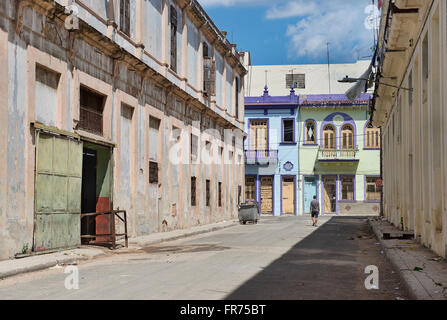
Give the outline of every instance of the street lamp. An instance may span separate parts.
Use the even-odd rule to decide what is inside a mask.
[[[359,81],[370,81],[369,79],[365,78],[352,78],[347,76],[341,80],[338,80],[338,82],[343,83],[355,83]],[[378,80],[373,81],[377,84],[387,86],[405,90],[412,91],[414,90],[411,88],[406,88],[389,84],[383,83]]]

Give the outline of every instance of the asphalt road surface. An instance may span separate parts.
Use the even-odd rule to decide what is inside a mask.
[[[262,218],[258,225],[242,225],[194,237],[133,250],[126,250],[89,262],[79,264],[79,289],[66,290],[64,268],[54,268],[0,280],[0,299],[181,299],[190,300],[227,299],[234,300],[245,299],[274,300],[278,299],[293,300],[334,300],[357,299],[386,300],[407,299],[407,294],[398,276],[386,258],[369,228],[365,218],[359,217],[323,217],[318,228],[313,227],[309,217]],[[379,289],[370,291],[365,288],[365,268],[372,265],[379,268]]]

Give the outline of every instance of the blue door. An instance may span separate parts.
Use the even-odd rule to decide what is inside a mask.
[[[304,180],[304,213],[310,213],[310,204],[313,199],[314,196],[317,196],[317,181],[316,177],[305,177]]]

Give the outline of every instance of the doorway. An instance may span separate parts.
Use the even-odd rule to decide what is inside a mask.
[[[261,177],[261,190],[260,194],[261,198],[261,210],[262,214],[273,214],[273,177]]]
[[[337,213],[337,196],[336,177],[324,177],[324,213],[333,214]]]
[[[282,214],[287,215],[295,215],[295,178],[293,177],[283,177],[282,180]]]
[[[84,141],[83,146],[82,181],[81,204],[81,213],[91,213],[106,212],[112,209],[111,188],[111,156],[112,148]],[[101,215],[94,217],[83,217],[81,223],[81,235],[85,236],[106,235],[111,233],[110,226],[110,215]],[[83,238],[83,243],[101,243],[110,241],[108,236],[99,237],[93,238]]]
[[[97,158],[97,154],[96,150],[85,148],[83,148],[82,184],[81,207],[81,213],[92,213],[96,212],[96,174]],[[84,217],[81,222],[81,235],[91,235],[95,234],[96,228],[96,222],[94,217]]]
[[[310,204],[313,199],[314,196],[317,196],[318,199],[317,185],[317,181],[316,177],[304,177],[304,198],[303,207],[304,205],[303,212],[305,213],[309,213],[310,215]]]

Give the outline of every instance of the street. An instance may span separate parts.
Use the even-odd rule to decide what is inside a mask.
[[[232,300],[247,299],[290,299],[294,300],[309,299],[407,299],[407,294],[401,284],[398,274],[394,272],[369,228],[366,219],[361,217],[326,217],[321,218],[318,228],[314,228],[309,217],[263,217],[257,225],[241,225],[215,232],[135,250],[130,249],[89,262],[79,264],[79,290],[67,290],[64,285],[65,279],[64,268],[54,268],[0,280],[0,299],[190,299],[228,299]],[[365,268],[371,264],[379,268],[379,290],[365,290]]]

